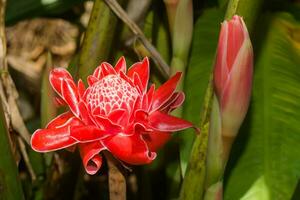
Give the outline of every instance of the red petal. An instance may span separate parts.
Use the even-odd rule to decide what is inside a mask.
[[[78,108],[80,111],[80,117],[84,124],[89,125],[93,125],[97,124],[92,120],[94,119],[90,116],[90,112],[87,109],[87,108],[86,104],[82,101],[81,100],[78,104]]]
[[[136,86],[132,83],[134,82],[126,75],[121,71],[120,72],[119,76],[124,80],[127,82],[133,87]]]
[[[136,110],[139,110],[142,106],[142,101],[140,96],[138,96],[135,101],[133,106],[131,110],[131,115],[129,121],[129,122],[133,121],[135,116],[134,115]]]
[[[166,102],[168,101],[174,92],[179,81],[182,73],[180,72],[178,72],[166,82],[157,89],[154,94],[153,99],[151,111],[155,111],[156,110]]]
[[[140,93],[143,93],[144,91],[144,86],[143,86],[141,81],[137,73],[135,72],[134,71],[133,78],[133,82],[136,87]]]
[[[69,129],[68,125],[63,127],[54,129],[39,129],[34,132],[31,138],[31,143],[32,149],[38,152],[44,152],[53,151],[68,147],[77,143],[77,141],[70,137]]]
[[[94,116],[94,118],[97,124],[100,129],[105,130],[111,134],[115,134],[113,133],[118,132],[123,128],[117,124],[113,123],[110,119],[100,116]]]
[[[104,76],[106,76],[110,74],[116,74],[116,72],[114,68],[108,63],[106,62],[102,62],[104,63],[100,63],[102,64],[99,66],[103,68],[101,69]]]
[[[79,97],[76,85],[75,84],[73,81],[74,80],[64,79],[62,82],[62,95],[64,99],[67,103],[69,106],[71,111],[78,117],[80,113],[79,114],[78,101]]]
[[[152,105],[153,98],[155,90],[155,86],[153,83],[147,93],[148,105],[148,109],[147,109],[149,112]]]
[[[147,57],[145,57],[142,62],[139,62],[132,65],[129,69],[127,74],[133,81],[134,72],[136,72],[140,78],[143,88],[142,92],[146,90],[149,78],[149,61]]]
[[[164,146],[169,139],[170,141],[171,135],[169,132],[165,132],[153,131],[155,132],[151,132],[145,135],[143,135],[143,137],[148,146],[150,151],[155,151],[159,150],[162,146]]]
[[[64,113],[63,113],[52,120],[47,124],[46,128],[49,129],[58,127],[65,126],[67,122],[69,125],[69,121],[70,119],[74,120],[74,115],[69,111]],[[78,122],[79,124],[79,119]]]
[[[92,75],[89,75],[87,79],[88,85],[91,86],[95,83],[99,81],[99,79]]]
[[[78,142],[74,140],[74,139],[70,137],[70,127],[73,126],[78,126],[82,124],[81,121],[74,117],[70,112],[67,112],[60,115],[54,119],[48,124],[46,129],[39,129],[34,132],[31,138],[31,145],[34,150],[39,152],[43,152],[52,151],[68,147]]]
[[[169,101],[164,104],[160,109],[160,111],[165,113],[169,113],[180,106],[181,106],[185,99],[185,96],[183,92],[175,92],[169,100]]]
[[[100,129],[95,126],[79,126],[75,127],[71,127],[70,134],[70,136],[79,142],[90,142],[98,140],[100,140],[111,135],[111,134],[109,131],[103,130]]]
[[[102,69],[101,65],[99,66],[95,69],[95,70],[93,74],[93,76],[100,80],[101,79],[103,78]]]
[[[117,109],[119,110],[115,110],[110,113],[108,117],[112,122],[116,124],[120,124],[120,120],[121,122],[123,117],[124,117],[124,113],[127,112],[123,109]]]
[[[126,62],[124,56],[122,56],[117,62],[115,66],[115,70],[118,74],[121,70],[123,73],[126,73]]]
[[[99,154],[101,151],[105,149],[105,147],[99,142],[93,142],[89,143],[79,144],[79,149],[83,164],[87,173],[91,175],[95,174],[100,168],[102,164],[102,158]]]
[[[81,98],[82,98],[86,89],[84,84],[82,80],[80,78],[77,84],[78,92],[78,93],[80,97]]]
[[[55,106],[65,106],[68,104],[60,97],[54,97],[54,100]]]
[[[73,79],[69,72],[63,68],[55,68],[50,72],[49,79],[50,83],[55,91],[59,94],[61,95],[62,92],[61,89],[62,82],[64,79],[73,80]]]
[[[194,127],[193,124],[185,120],[163,113],[159,111],[156,111],[151,114],[150,114],[148,118],[149,122],[149,125],[154,129],[158,131],[168,132],[172,132],[181,130],[186,129],[192,127]]]
[[[119,134],[114,136],[103,140],[102,142],[112,154],[121,160],[127,163],[135,165],[151,163],[153,159],[154,160],[156,156],[156,152],[150,152],[145,141],[142,139],[141,135],[137,134],[129,135]]]

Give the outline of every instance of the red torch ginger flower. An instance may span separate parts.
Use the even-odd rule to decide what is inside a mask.
[[[181,77],[181,73],[176,74],[156,90],[154,84],[147,90],[149,75],[149,62],[147,58],[131,66],[126,75],[126,65],[125,60],[122,56],[114,68],[106,62],[101,64],[87,80],[89,86],[86,89],[81,79],[76,86],[70,74],[64,68],[57,68],[51,71],[50,76],[50,82],[53,88],[59,96],[59,102],[69,105],[70,111],[62,114],[55,118],[47,125],[45,129],[39,129],[34,132],[31,139],[31,145],[34,150],[40,152],[47,152],[75,146],[78,146],[87,173],[94,174],[98,171],[102,163],[102,158],[99,153],[103,150],[108,150],[117,158],[129,164],[137,165],[150,163],[156,156],[155,151],[169,139],[171,132],[182,130],[193,126],[191,123],[182,119],[169,115],[170,112],[180,106],[184,100],[184,92],[175,92],[176,86]]]

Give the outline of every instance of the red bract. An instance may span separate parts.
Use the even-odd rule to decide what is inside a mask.
[[[181,77],[181,73],[176,74],[160,87],[156,91],[154,84],[147,90],[149,75],[149,62],[147,58],[131,66],[126,75],[126,65],[125,60],[122,56],[114,68],[110,64],[105,62],[101,64],[87,80],[89,86],[87,89],[80,79],[76,85],[71,76],[64,68],[55,68],[50,74],[50,83],[59,96],[58,102],[69,105],[70,111],[60,115],[54,119],[43,129],[36,130],[31,139],[31,145],[34,150],[40,152],[46,152],[74,146],[78,146],[87,173],[94,174],[98,171],[102,163],[102,158],[99,153],[103,150],[108,150],[117,158],[127,163],[137,165],[150,163],[156,156],[155,151],[169,139],[171,132],[182,130],[193,126],[191,123],[182,119],[169,115],[170,112],[180,106],[184,100],[184,92],[175,92],[176,86]]]

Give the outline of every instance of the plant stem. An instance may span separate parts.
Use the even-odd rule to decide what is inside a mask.
[[[50,84],[49,79],[49,74],[52,68],[52,57],[50,51],[49,53],[48,51],[46,67],[45,65],[43,71],[42,75],[41,92],[41,105],[40,109],[41,119],[41,127],[45,127],[50,120],[54,118],[56,115],[56,111],[57,111],[56,107],[54,103],[54,99],[55,95],[53,90]]]
[[[160,70],[162,74],[165,78],[168,78],[169,74],[169,67],[156,49],[147,39],[141,30],[136,23],[132,20],[131,20],[127,14],[117,2],[116,0],[104,0],[107,4],[115,13],[130,29],[144,45],[148,50],[151,53],[152,57],[156,63],[160,68]]]
[[[206,193],[207,199],[214,191],[214,197],[222,188],[222,184],[218,184],[221,188],[218,187],[218,190],[212,189],[216,186],[215,184],[222,182],[223,174],[224,169],[217,166],[221,162],[215,162],[208,159],[215,159],[207,156],[205,153],[203,156],[203,147],[208,138],[197,137],[194,143],[187,169],[185,177],[181,190],[180,199],[199,200],[203,199],[202,193],[205,188],[203,179],[206,167],[207,171],[208,170],[206,177],[211,177],[206,180],[207,187],[211,186],[210,190],[206,190],[207,194]],[[230,19],[234,14],[238,14],[244,17],[245,21],[250,34],[254,27],[254,23],[257,17],[263,2],[263,0],[229,0],[228,6],[226,14],[225,19]],[[212,96],[213,90],[213,86],[211,81],[208,87],[207,92],[205,96],[206,102],[204,105],[205,107],[209,108],[213,100]],[[204,164],[202,157],[207,157],[208,161],[206,162],[211,164],[215,163],[216,166],[211,169],[207,169],[210,166],[204,167],[196,167]],[[201,123],[200,127],[201,129],[201,134],[207,134],[207,128],[209,123],[206,119],[206,123]],[[205,109],[201,116],[206,116],[201,120],[210,118],[210,109]],[[210,149],[214,148],[214,144],[210,144]],[[217,172],[216,172],[212,169],[217,169]],[[213,173],[215,174],[208,174],[209,173]],[[220,171],[218,171],[218,167]]]
[[[109,170],[108,174],[109,184],[109,190],[110,200],[126,200],[126,182],[125,178],[119,169],[117,165],[117,161],[113,158],[111,154],[107,152],[105,152],[105,156],[107,161]]]
[[[1,99],[0,102],[0,143],[1,149],[0,158],[0,199],[3,200],[20,200],[24,199],[20,181],[18,176],[18,172],[15,159],[14,158],[11,147],[11,143],[9,139],[9,133],[7,128],[3,110],[2,108]]]
[[[212,78],[211,76],[208,89],[207,87],[204,103],[204,108],[202,113],[200,126],[201,134],[196,137],[192,150],[190,159],[187,168],[184,180],[183,181],[180,194],[180,200],[190,199],[195,200],[202,199],[204,188],[205,181],[206,165],[205,167],[206,159],[206,154],[205,154],[207,147],[207,141],[209,129],[209,124],[211,109],[211,100],[213,96],[213,91],[211,86],[212,84]]]
[[[223,175],[224,168],[223,163],[223,153],[221,131],[221,123],[219,106],[218,101],[216,96],[214,94],[210,119],[209,134],[208,138],[207,157],[206,168],[207,168],[205,185],[208,187],[214,184],[222,179]]]
[[[1,99],[5,95],[1,95],[0,102],[0,145],[1,149],[0,156],[0,199],[7,200],[20,200],[24,199],[23,191],[22,190],[20,181],[18,175],[18,171],[11,147],[11,143],[9,137],[9,133],[7,125],[7,122],[3,108],[3,104]],[[5,18],[5,14],[6,0],[0,0],[0,70],[7,70],[6,55],[6,46],[5,27],[4,22]],[[1,81],[1,87],[3,84]]]
[[[247,24],[247,28],[249,32],[250,33],[251,33],[254,27],[255,23],[255,21],[259,13],[263,3],[263,0],[229,0],[227,9],[225,17],[225,19],[231,19],[235,14],[239,15],[243,17],[246,24]]]
[[[118,19],[106,4],[103,0],[95,0],[93,8],[85,35],[82,47],[79,58],[79,70],[78,68],[79,77],[85,81],[88,75],[92,74],[95,68],[103,61],[107,60],[111,51],[115,33],[117,27],[117,23]]]

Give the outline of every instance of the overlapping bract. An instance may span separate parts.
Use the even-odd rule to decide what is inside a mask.
[[[235,137],[242,122],[243,121],[248,109],[250,98],[252,85],[253,63],[253,51],[247,28],[243,20],[240,16],[235,15],[231,20],[223,22],[220,33],[216,59],[214,74],[214,79],[215,91],[219,101],[222,121],[222,134],[227,137]]]
[[[156,90],[154,84],[147,90],[149,75],[149,63],[148,58],[131,66],[126,74],[126,64],[125,60],[122,56],[114,67],[105,62],[100,65],[88,79],[88,85],[87,89],[80,79],[76,85],[70,75],[64,68],[55,68],[50,74],[50,82],[53,88],[59,96],[57,100],[60,104],[68,105],[71,110],[60,115],[54,119],[47,125],[45,129],[39,129],[34,132],[31,139],[31,145],[34,150],[40,152],[45,152],[57,150],[65,148],[73,149],[77,146],[78,147],[87,173],[94,174],[98,171],[102,163],[102,158],[99,153],[103,150],[108,150],[117,158],[127,163],[137,165],[150,163],[156,156],[155,151],[169,139],[171,132],[182,130],[193,126],[191,123],[182,119],[169,115],[170,112],[180,106],[184,100],[184,93],[175,91],[177,84],[181,77],[181,73],[177,73]]]

